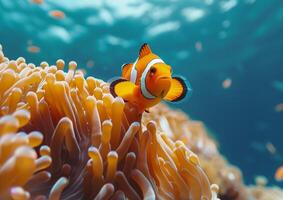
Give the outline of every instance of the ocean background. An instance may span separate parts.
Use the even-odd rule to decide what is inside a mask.
[[[120,75],[120,66],[124,63],[132,62],[137,58],[139,47],[146,41],[155,53],[172,66],[175,74],[184,76],[189,80],[193,88],[193,94],[191,98],[178,104],[170,104],[171,107],[179,108],[189,114],[191,118],[203,121],[213,136],[218,142],[221,153],[232,163],[241,168],[245,183],[250,184],[254,183],[254,176],[263,175],[268,178],[270,184],[281,185],[274,178],[274,171],[283,164],[283,21],[283,0],[167,0],[79,0],[46,0],[40,5],[28,0],[0,0],[0,39],[5,55],[11,59],[15,59],[21,55],[28,61],[39,65],[43,60],[54,64],[59,57],[68,62],[75,59],[81,69],[85,69],[88,75],[107,80]],[[58,10],[64,12],[65,16],[59,19],[51,15],[51,10]]]

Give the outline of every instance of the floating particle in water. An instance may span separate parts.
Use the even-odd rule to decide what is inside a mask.
[[[187,51],[182,50],[182,51],[177,52],[177,58],[180,59],[185,59],[189,56],[189,52]]]
[[[86,65],[88,68],[92,68],[94,65],[94,61],[92,60],[88,60],[86,64]]]
[[[283,179],[283,166],[280,166],[276,171],[274,177],[276,181],[282,181]]]
[[[219,39],[225,39],[227,37],[227,33],[225,31],[221,31],[221,33],[220,31],[218,35]]]
[[[33,41],[32,40],[28,40],[27,43],[27,45],[31,46],[32,44],[33,46]]]
[[[232,23],[228,20],[225,20],[222,22],[222,26],[225,28],[229,28],[231,24]]]
[[[251,144],[251,148],[258,152],[265,152],[266,148],[265,150],[264,144],[261,143],[257,141],[253,141]]]
[[[43,0],[31,0],[32,3],[37,4],[42,4],[43,2]]]
[[[39,53],[40,52],[40,48],[38,46],[32,45],[27,47],[27,51],[31,53]]]
[[[283,81],[273,81],[272,84],[273,87],[277,90],[281,92],[283,92]]]
[[[65,17],[65,13],[59,10],[53,10],[49,12],[49,15],[54,18],[59,19],[63,19]]]
[[[282,112],[283,110],[283,103],[280,103],[276,105],[275,108],[274,108],[276,112]]]
[[[203,50],[203,46],[201,42],[199,41],[198,40],[195,44],[195,49],[199,52],[201,52]]]
[[[273,155],[276,154],[276,149],[274,145],[270,142],[267,142],[266,144],[266,148],[269,153]]]
[[[226,78],[222,83],[222,87],[225,89],[227,89],[231,87],[232,83],[232,79],[230,78]]]

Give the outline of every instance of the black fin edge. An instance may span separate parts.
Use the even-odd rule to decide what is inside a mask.
[[[113,97],[117,97],[118,96],[115,92],[115,85],[119,84],[117,83],[128,81],[128,80],[120,78],[120,79],[115,80],[112,82],[111,83],[109,87],[110,91],[110,93],[111,93]]]
[[[121,67],[121,71],[128,65],[132,63],[124,63]]]
[[[188,90],[187,86],[184,79],[180,77],[172,77],[172,79],[176,79],[180,81],[180,82],[183,87],[183,91],[179,97],[169,102],[177,102],[185,98],[187,94]]]
[[[146,46],[148,46],[148,43],[143,43],[141,47],[140,46],[140,51]]]
[[[151,49],[148,44],[149,43],[143,43],[141,47],[140,46],[139,54],[139,58],[142,51],[145,46],[148,46],[151,52]]]

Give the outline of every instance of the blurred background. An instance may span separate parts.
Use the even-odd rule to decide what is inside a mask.
[[[67,62],[74,60],[90,75],[106,80],[120,75],[120,66],[124,63],[132,62],[136,59],[140,45],[145,42],[149,43],[153,51],[174,68],[174,74],[184,75],[190,82],[194,91],[190,99],[178,104],[169,104],[173,107],[180,108],[193,118],[204,122],[214,137],[218,140],[221,153],[225,155],[228,160],[241,168],[246,183],[251,185],[256,175],[263,175],[268,178],[270,184],[279,184],[274,181],[274,171],[283,164],[283,6],[283,0],[172,0],[168,1],[154,0],[82,0],[78,1],[66,0],[20,0],[16,1],[6,0],[0,0],[0,39],[5,55],[11,59],[15,59],[20,56],[25,57],[28,62],[32,62],[38,65],[42,60],[54,64],[60,57]]]

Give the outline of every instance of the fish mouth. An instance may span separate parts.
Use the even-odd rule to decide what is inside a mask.
[[[164,76],[163,76],[158,79],[160,80],[167,80],[168,79],[169,81],[170,77]]]

